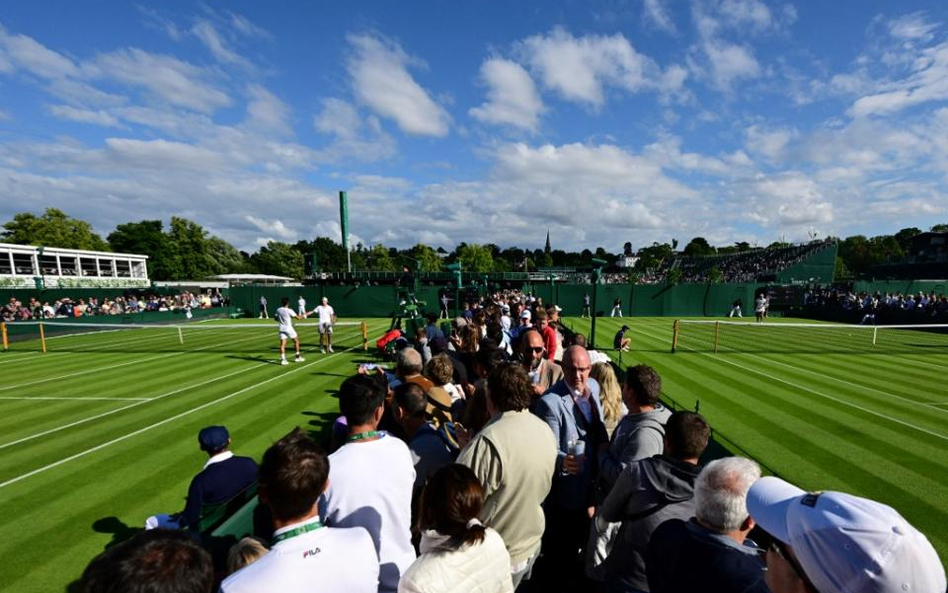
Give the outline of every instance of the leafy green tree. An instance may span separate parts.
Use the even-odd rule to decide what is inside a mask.
[[[676,267],[668,271],[666,278],[667,282],[672,285],[676,285],[680,283],[683,275],[681,268]]]
[[[294,278],[298,279],[304,276],[304,255],[293,246],[282,242],[270,241],[257,252],[251,256],[251,263],[261,273]]]
[[[701,237],[695,237],[687,244],[683,250],[683,254],[690,257],[710,255],[714,253],[715,249],[711,246],[705,238]]]
[[[396,271],[396,265],[388,249],[381,244],[377,244],[369,249],[361,251],[360,254],[364,261],[363,269],[370,271]]]
[[[419,269],[424,272],[437,272],[442,270],[442,259],[434,249],[426,245],[418,243],[407,252],[409,256],[418,262]],[[409,266],[414,270],[414,266]]]
[[[941,224],[937,224],[931,227],[930,231],[933,232],[948,232],[948,224],[942,223]]]
[[[915,227],[910,227],[908,228],[904,228],[897,232],[894,237],[903,250],[907,250],[911,243],[911,239],[922,232],[921,230]]]
[[[214,268],[214,274],[253,273],[258,271],[247,254],[238,250],[229,243],[216,236],[209,236],[207,243],[207,249]],[[303,276],[293,276],[298,278]]]
[[[312,241],[298,241],[294,246],[301,254],[315,254],[317,261],[317,272],[341,272],[347,270],[347,259],[345,250],[342,245],[327,237],[317,237]],[[354,257],[353,261],[354,269],[361,269],[361,266],[355,266],[356,260]],[[357,248],[353,253],[354,256],[356,251],[361,250]]]
[[[635,269],[643,272],[656,267],[660,265],[663,261],[672,257],[674,253],[674,249],[672,245],[665,243],[660,244],[655,242],[650,246],[641,248],[637,254],[639,258],[635,265]]]
[[[42,216],[38,217],[28,212],[15,214],[12,220],[3,225],[4,230],[0,235],[5,242],[18,244],[101,251],[109,251],[109,246],[98,234],[94,233],[90,224],[84,221],[72,218],[57,208],[47,208]]]
[[[716,266],[712,266],[708,271],[707,275],[707,279],[709,283],[715,284],[722,283],[724,276],[721,270]]]
[[[149,256],[147,264],[149,278],[153,280],[172,280],[180,277],[180,270],[175,268],[175,263],[169,250],[169,243],[161,220],[143,220],[138,222],[131,222],[117,225],[116,229],[108,235],[107,240],[112,250],[119,252],[142,254]]]
[[[477,244],[462,244],[457,253],[457,258],[461,263],[463,270],[471,272],[479,272],[483,273],[490,272],[493,267],[493,259],[489,249]]]

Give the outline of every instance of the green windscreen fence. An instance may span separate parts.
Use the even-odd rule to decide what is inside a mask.
[[[620,301],[623,316],[722,316],[727,314],[735,300],[742,299],[746,309],[752,305],[755,291],[763,284],[750,283],[746,284],[723,284],[651,285],[608,284],[599,286],[596,308],[598,314],[609,316],[617,297]],[[280,304],[282,298],[288,298],[292,308],[296,308],[299,295],[306,299],[308,309],[315,307],[323,296],[327,297],[339,318],[389,317],[397,310],[397,289],[393,286],[332,286],[276,287],[245,286],[230,289],[231,305],[257,315],[260,297],[265,296],[270,316]],[[545,303],[555,303],[562,307],[564,316],[580,316],[584,295],[593,295],[593,285],[535,283],[528,288]],[[415,297],[427,303],[425,310],[438,311],[438,286],[426,286],[420,288]]]

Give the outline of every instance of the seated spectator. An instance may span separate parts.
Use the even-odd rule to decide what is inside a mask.
[[[371,536],[362,527],[346,528],[325,527],[320,520],[317,501],[328,485],[329,464],[325,455],[311,438],[298,428],[270,447],[264,454],[260,469],[260,502],[270,508],[274,529],[272,549],[256,561],[228,577],[221,585],[222,593],[299,593],[312,591],[316,582],[320,590],[351,593],[376,593],[378,586],[378,559]]]
[[[347,420],[348,434],[347,442],[329,457],[331,465],[328,487],[321,501],[326,525],[341,527],[364,527],[369,531],[379,556],[379,591],[395,593],[401,575],[415,559],[415,552],[410,540],[411,500],[415,476],[410,450],[402,441],[377,429],[383,413],[386,392],[383,384],[377,378],[359,374],[345,380],[339,390],[340,410]]]
[[[257,464],[252,458],[236,456],[229,450],[231,442],[227,429],[223,426],[211,426],[202,429],[198,435],[199,447],[210,457],[204,466],[203,470],[192,479],[188,492],[185,509],[181,512],[173,515],[161,514],[150,517],[145,522],[145,529],[164,528],[168,529],[187,528],[193,530],[198,528],[202,506],[225,502],[246,489],[257,480]]]
[[[659,526],[652,535],[647,547],[646,562],[649,591],[653,593],[677,593],[685,591],[700,591],[708,593],[770,593],[765,581],[765,566],[756,546],[746,538],[756,524],[748,514],[746,503],[747,491],[760,476],[760,468],[751,460],[739,457],[730,457],[710,462],[701,472],[695,484],[695,517],[686,522],[680,519],[671,519]]]
[[[503,538],[510,556],[513,588],[527,578],[540,551],[541,539],[545,526],[542,504],[550,490],[557,453],[556,442],[547,425],[530,413],[529,407],[533,394],[532,384],[525,370],[520,365],[499,365],[488,378],[486,394],[491,420],[462,450],[458,462],[471,468],[484,488],[484,506],[479,515],[480,521],[495,528]]]
[[[214,585],[214,572],[211,556],[186,533],[167,530],[154,530],[139,533],[133,537],[107,549],[90,562],[81,577],[79,590],[86,593],[211,593]]]
[[[603,564],[607,587],[611,591],[634,593],[648,590],[645,561],[646,547],[652,533],[661,523],[672,518],[689,519],[694,515],[695,505],[693,498],[695,482],[700,470],[698,460],[708,443],[710,432],[709,426],[701,416],[693,412],[679,411],[671,415],[666,424],[664,453],[634,462],[624,469],[599,510],[599,515],[607,522],[622,522],[613,548]]]
[[[874,501],[839,492],[822,492],[808,493],[777,477],[762,477],[749,489],[746,506],[757,524],[775,538],[767,554],[766,582],[773,593],[871,593],[942,592],[946,590],[946,577],[942,563],[928,539],[892,508]]]
[[[227,560],[227,564],[228,574],[232,574],[256,561],[264,555],[270,550],[263,541],[255,537],[249,536],[243,538],[231,547],[228,553]]]
[[[484,504],[484,490],[477,477],[471,469],[464,465],[454,464],[442,467],[431,477],[422,494],[419,527],[422,531],[420,548],[422,553],[409,568],[399,582],[398,593],[513,593],[510,569],[510,558],[502,538],[496,531],[483,525],[478,518]]]

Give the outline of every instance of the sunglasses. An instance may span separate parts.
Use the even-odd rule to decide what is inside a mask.
[[[541,353],[544,351],[544,347],[529,347],[528,350],[533,352],[536,353]]]

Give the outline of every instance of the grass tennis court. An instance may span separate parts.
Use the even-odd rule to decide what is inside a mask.
[[[62,590],[98,552],[140,526],[150,513],[180,511],[188,483],[206,459],[196,446],[196,432],[207,424],[224,423],[230,429],[236,453],[259,457],[268,445],[298,424],[320,433],[335,417],[337,406],[330,392],[363,361],[361,327],[338,328],[335,354],[319,354],[315,327],[300,329],[307,361],[279,367],[275,323],[246,321],[246,329],[214,328],[218,322],[202,323],[200,329],[185,329],[183,346],[175,330],[161,327],[50,338],[48,354],[39,354],[37,341],[13,342],[11,351],[0,355],[0,549],[0,589],[17,592]],[[598,319],[598,343],[606,345],[623,322],[631,325],[632,351],[622,354],[622,365],[645,363],[655,366],[663,376],[665,398],[692,410],[696,401],[725,446],[739,447],[774,472],[809,489],[841,489],[890,503],[931,538],[944,560],[948,552],[948,388],[948,335],[888,344],[878,354],[867,348],[847,350],[852,337],[830,337],[776,328],[732,342],[722,339],[718,354],[710,352],[708,332],[683,334],[678,353],[670,354],[672,318]],[[374,340],[388,326],[388,320],[369,320],[369,337]],[[566,319],[568,326],[588,334],[588,320]]]

